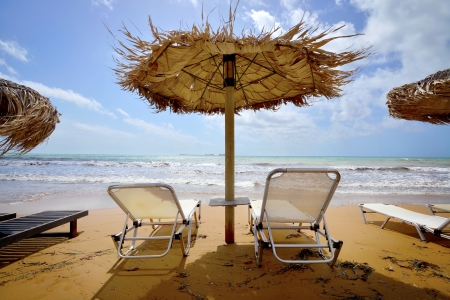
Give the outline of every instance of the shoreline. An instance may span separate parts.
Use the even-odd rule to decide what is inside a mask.
[[[11,204],[24,203],[13,206],[25,213],[31,212],[30,207],[36,207],[35,212],[43,207],[61,207],[61,202],[67,202],[75,209],[93,209],[111,207],[106,191],[109,185],[118,184],[129,184],[151,182],[161,182],[171,185],[181,198],[190,198],[191,194],[205,202],[212,196],[224,196],[224,169],[222,160],[213,157],[167,156],[141,156],[125,155],[113,157],[109,155],[46,155],[42,156],[26,155],[22,157],[1,159],[0,189],[4,192],[0,195],[0,211]],[[382,192],[387,202],[411,203],[413,197],[417,203],[428,202],[425,198],[433,197],[432,203],[447,200],[450,193],[450,184],[448,176],[450,168],[450,159],[425,158],[421,159],[334,157],[250,157],[238,158],[235,168],[235,188],[236,196],[247,196],[253,199],[262,198],[267,174],[275,168],[307,168],[320,167],[337,169],[341,174],[341,179],[332,205],[343,205],[370,201],[370,197],[375,198]],[[81,203],[77,208],[76,201],[85,198],[90,203]]]
[[[282,296],[287,299],[298,298],[299,294],[308,299],[331,299],[363,297],[367,299],[395,299],[411,297],[422,299],[450,299],[450,260],[450,240],[427,234],[428,243],[421,242],[414,227],[394,221],[388,223],[384,230],[379,227],[385,217],[375,214],[368,216],[369,224],[364,224],[357,205],[333,206],[328,208],[326,215],[332,236],[345,242],[335,267],[322,264],[291,267],[276,260],[270,249],[264,249],[263,267],[257,268],[253,254],[254,248],[253,237],[249,232],[246,207],[240,206],[235,208],[235,244],[224,244],[224,207],[211,207],[202,203],[202,223],[198,229],[196,239],[187,257],[182,258],[179,242],[175,240],[172,248],[166,256],[156,259],[137,259],[119,260],[110,236],[120,231],[126,216],[120,208],[98,209],[90,210],[88,216],[78,220],[79,235],[72,239],[44,235],[13,246],[7,246],[0,250],[0,257],[15,255],[21,258],[13,262],[0,265],[0,291],[3,299],[205,299],[221,299],[232,296],[237,299],[252,297],[274,298]],[[402,206],[427,214],[426,206],[404,205]],[[50,231],[55,233],[67,230],[67,224]],[[417,262],[422,262],[421,267],[417,267]]]
[[[0,204],[0,212],[9,213],[15,213],[22,215],[36,213],[45,210],[97,210],[108,209],[117,207],[117,204],[111,199],[106,190],[107,188],[103,190],[89,191],[83,191],[77,194],[61,193],[43,195],[40,199],[22,202],[15,204]],[[424,205],[432,203],[450,203],[450,197],[446,195],[398,195],[350,194],[339,193],[337,190],[330,203],[330,207],[335,207],[353,205],[357,205],[361,203],[369,203],[374,202],[391,204],[410,205]],[[203,205],[208,205],[209,201],[211,197],[223,197],[223,195],[216,193],[200,193],[182,192],[177,194],[178,199],[197,199],[201,200]],[[239,197],[245,196],[251,199],[262,199],[262,193],[248,193],[241,195],[235,195]]]

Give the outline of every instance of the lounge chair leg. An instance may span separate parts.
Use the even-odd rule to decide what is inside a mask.
[[[388,216],[382,224],[381,227],[382,230],[390,219],[392,217]]]
[[[343,241],[336,241],[338,242],[333,242],[333,248],[335,248],[334,254],[334,258],[329,264],[329,266],[334,266],[338,258],[338,257],[343,245]]]
[[[250,230],[252,233],[252,221],[251,210],[251,206],[249,203],[248,208],[247,216],[248,218],[248,225],[250,226]]]
[[[77,221],[76,219],[70,222],[70,238],[74,238],[77,234]]]
[[[249,222],[249,228],[251,233],[254,234],[255,234],[254,230],[253,229],[254,226],[252,225],[254,224],[253,221],[254,223],[253,217],[252,217]]]
[[[365,215],[366,212],[364,211],[362,206],[360,204],[359,207],[361,211],[362,217],[365,224],[367,224],[367,221]]]
[[[185,245],[182,233],[181,232],[177,235],[176,239],[179,239],[181,244],[181,249],[183,256],[187,256]]]
[[[251,222],[253,223],[254,239],[254,253],[256,262],[259,268],[260,267],[262,266],[262,258],[264,245],[264,241],[262,239],[260,232],[257,227],[258,226],[256,222]]]
[[[196,228],[199,228],[199,225],[198,224],[200,219],[197,220],[197,213],[194,211],[195,224]],[[200,213],[199,216],[200,218]]]
[[[431,204],[427,204],[427,206],[429,209],[432,215],[435,215],[436,211],[434,211]]]
[[[264,246],[264,242],[261,240],[259,240],[258,243],[257,248],[257,252],[255,253],[256,259],[256,260],[258,267],[261,267],[262,265],[262,259]]]
[[[200,203],[196,206],[199,208],[198,221],[201,225],[201,201],[198,202]]]
[[[416,229],[420,237],[423,242],[427,243],[427,241],[422,231],[423,229],[418,226],[417,224],[411,223]]]
[[[114,235],[111,235],[111,238],[113,242],[116,249],[117,251],[119,247],[120,237],[121,233],[118,234]]]

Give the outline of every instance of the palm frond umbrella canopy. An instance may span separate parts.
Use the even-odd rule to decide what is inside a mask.
[[[308,26],[305,19],[284,33],[278,34],[279,28],[257,34],[242,32],[241,37],[235,36],[233,30],[235,13],[230,10],[229,20],[215,31],[207,20],[201,27],[194,26],[189,30],[179,30],[165,31],[156,28],[149,17],[149,24],[154,40],[149,42],[132,35],[125,26],[122,31],[130,45],[120,42],[120,47],[114,48],[123,60],[116,60],[117,66],[114,70],[122,89],[138,93],[144,99],[158,112],[168,109],[175,113],[225,114],[225,201],[235,200],[234,187],[234,115],[245,109],[256,111],[262,109],[276,110],[283,104],[291,103],[299,107],[308,105],[308,99],[315,97],[335,98],[340,96],[342,92],[341,87],[351,81],[350,77],[358,70],[346,71],[338,68],[368,56],[367,48],[337,53],[327,52],[321,48],[332,40],[349,36],[329,37],[340,28],[332,28],[316,34],[318,28]],[[234,243],[234,206],[225,206],[225,242]]]
[[[40,144],[48,139],[48,138],[54,130],[57,122],[59,124],[59,113],[52,105],[49,99],[41,95],[31,88],[0,78],[0,156],[12,150],[19,152],[21,154],[27,153]]]
[[[402,119],[426,122],[434,124],[443,125],[450,123],[450,69],[439,71],[417,82],[406,84],[400,87],[393,88],[387,95],[387,105],[389,109],[389,113],[392,117]]]

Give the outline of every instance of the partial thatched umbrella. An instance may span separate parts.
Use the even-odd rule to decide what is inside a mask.
[[[31,88],[0,78],[0,156],[11,150],[18,151],[21,155],[28,152],[46,140],[54,130],[57,122],[59,123],[59,114],[56,109],[51,104],[49,99],[41,95]]]
[[[450,123],[450,68],[431,75],[420,81],[404,85],[400,87],[394,88],[387,94],[389,112],[392,117],[397,118],[426,122],[434,124],[443,125]]]
[[[345,37],[328,37],[340,28],[331,28],[315,35],[317,28],[308,27],[304,20],[286,32],[275,37],[277,29],[255,35],[250,31],[237,38],[233,33],[234,15],[230,9],[229,21],[221,26],[215,31],[207,21],[199,28],[194,25],[191,30],[163,31],[154,26],[149,17],[149,25],[155,40],[150,43],[134,36],[124,27],[122,31],[132,46],[119,42],[122,47],[115,50],[124,59],[116,62],[118,66],[115,70],[119,83],[124,90],[136,92],[150,103],[157,112],[169,109],[176,113],[225,114],[225,200],[230,201],[235,200],[234,189],[234,114],[246,109],[255,110],[266,109],[277,110],[281,104],[291,103],[300,107],[308,104],[308,98],[315,97],[335,98],[341,95],[340,87],[348,83],[355,71],[344,71],[337,68],[367,56],[367,49],[337,53],[331,53],[320,48],[334,39]],[[234,206],[225,206],[225,242],[234,243]]]

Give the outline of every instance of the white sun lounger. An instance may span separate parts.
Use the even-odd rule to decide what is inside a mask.
[[[250,227],[254,235],[255,245],[255,255],[258,265],[261,266],[264,246],[270,246],[275,257],[285,263],[325,263],[334,264],[337,258],[343,243],[332,238],[325,217],[325,212],[332,198],[340,179],[340,175],[337,170],[323,169],[275,169],[267,177],[263,200],[252,200],[249,206]],[[296,232],[302,232],[299,230],[311,230],[316,238],[312,243],[293,243],[294,239],[274,240],[273,230],[285,230],[290,228]],[[294,248],[301,249],[312,248],[317,249],[321,257],[317,259],[301,259],[281,258],[276,249],[280,248]],[[325,256],[323,249],[327,249],[330,253],[329,257]],[[323,222],[323,230],[319,227]],[[268,232],[268,238],[264,232]]]
[[[438,216],[432,216],[412,211],[391,204],[372,203],[368,204],[360,204],[359,206],[361,210],[364,223],[368,224],[364,215],[371,212],[383,214],[387,217],[380,227],[383,228],[390,219],[393,218],[413,225],[416,229],[422,241],[427,242],[427,241],[422,231],[427,231],[433,233],[434,235],[450,239],[450,231],[450,227],[445,228],[450,225],[450,218],[445,218]]]
[[[201,200],[179,200],[171,186],[165,184],[155,183],[149,184],[125,185],[116,185],[108,187],[108,193],[127,215],[125,221],[122,232],[112,236],[112,238],[116,246],[119,257],[124,258],[151,258],[162,257],[168,253],[172,245],[173,239],[179,239],[181,243],[181,249],[184,256],[188,255],[191,243],[191,234],[193,219],[195,219],[195,226],[198,227],[196,208],[199,207],[199,221],[200,219]],[[135,242],[139,240],[164,240],[168,240],[167,249],[162,254],[142,255],[133,255],[132,252],[135,248]],[[165,236],[155,235],[156,231],[162,225],[168,225],[172,226],[171,235]],[[138,228],[142,226],[152,226],[153,230],[151,234],[146,236],[138,236]],[[188,226],[187,244],[185,245],[182,236],[182,231]],[[124,254],[122,251],[125,241],[131,241],[131,246]],[[126,234],[133,229],[134,232],[132,237],[126,237]],[[128,220],[132,220],[132,226],[128,227]],[[146,218],[150,222],[143,222]]]
[[[450,213],[450,204],[427,204],[428,207],[433,215],[435,215],[435,213]]]

